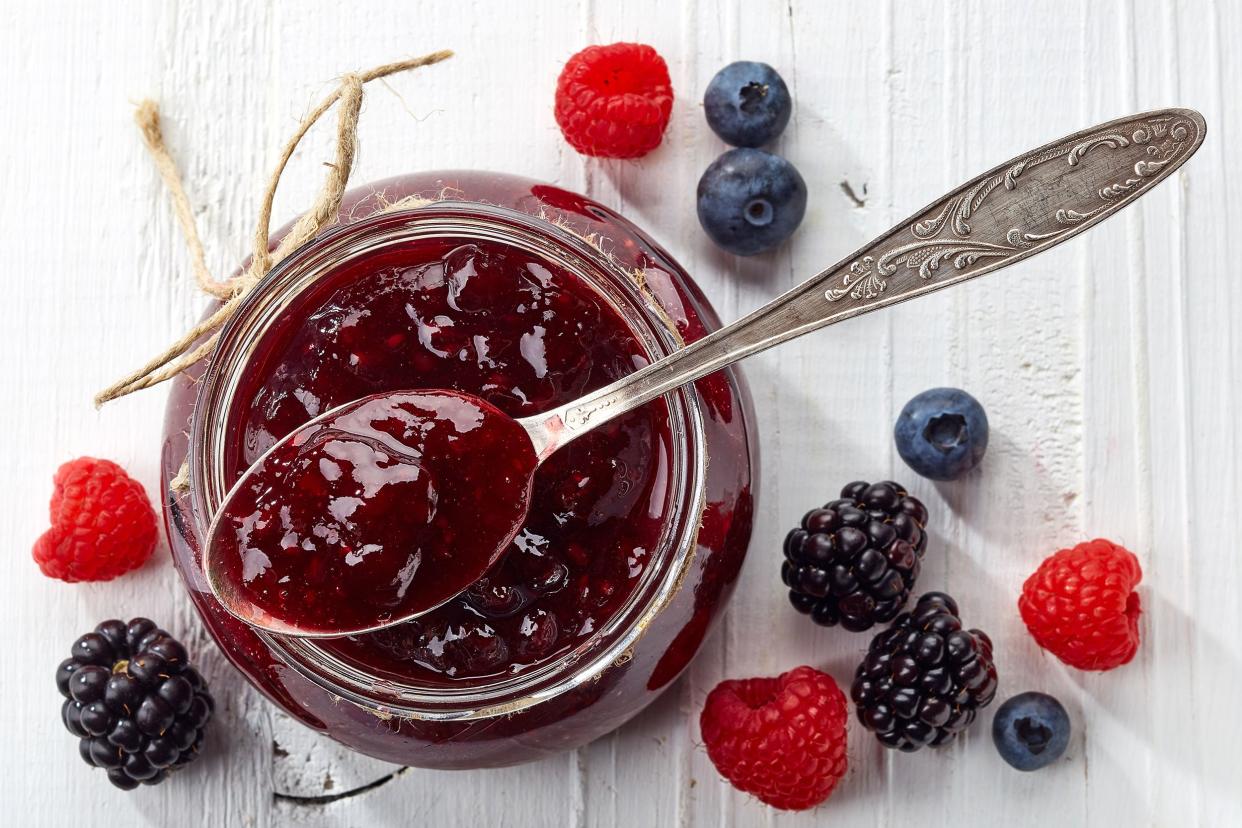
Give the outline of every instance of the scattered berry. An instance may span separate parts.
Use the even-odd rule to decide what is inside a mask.
[[[910,752],[929,745],[935,748],[947,743],[974,721],[978,710],[993,701],[998,682],[990,638],[979,630],[963,630],[956,602],[946,594],[932,591],[921,596],[912,612],[901,613],[890,627],[873,638],[867,655],[859,666],[850,692],[860,721],[884,746]]]
[[[723,681],[708,695],[700,719],[701,732],[709,757],[717,769],[733,786],[776,808],[802,811],[826,800],[847,769],[846,732],[847,707],[844,695],[831,676],[804,665],[774,678],[759,678]]]
[[[897,450],[904,461],[919,475],[935,480],[954,480],[964,475],[981,461],[987,448],[989,429],[986,413],[978,401],[965,391],[953,388],[933,388],[917,395],[904,406],[894,426],[894,434]]]
[[[700,223],[707,234],[718,246],[735,255],[750,256],[772,248],[784,241],[795,231],[805,214],[807,198],[806,185],[795,167],[785,159],[758,149],[739,148],[727,151],[711,164],[700,179],[697,190],[697,210]]]
[[[737,61],[721,69],[709,83],[704,96],[705,115],[710,128],[726,143],[739,147],[759,147],[775,140],[787,125],[792,111],[792,103],[789,91],[781,76],[767,63],[749,61]]]
[[[1020,771],[1033,771],[1050,765],[1064,754],[1070,737],[1071,729],[1069,717],[1065,709],[1055,697],[1039,692],[1026,692],[1017,695],[1004,702],[995,713],[992,728],[993,741],[1002,758],[1009,764]]]
[[[214,704],[200,674],[189,664],[185,647],[147,618],[134,618],[127,624],[119,620],[106,620],[72,644],[71,655],[56,668],[56,683],[64,699],[61,718],[67,730],[79,739],[79,753],[88,765],[105,769],[112,784],[127,791],[141,783],[154,784],[198,757]]]
[[[632,43],[617,43],[609,45],[587,47],[570,58],[560,74],[556,90],[555,117],[567,141],[581,154],[614,158],[632,158],[645,155],[659,145],[669,121],[674,95],[665,61],[651,46]]]
[[[44,575],[69,582],[110,580],[142,565],[150,556],[156,546],[158,534],[156,516],[141,485],[127,475],[123,469],[111,461],[86,456],[61,465],[54,478],[54,490],[49,507],[51,527],[34,543],[33,556]]]
[[[1037,643],[1068,665],[1083,670],[1109,670],[1127,663],[1134,657],[1140,642],[1138,624],[1141,608],[1139,595],[1133,590],[1143,577],[1138,560],[1131,552],[1106,540],[1098,539],[1059,551],[1047,558],[1025,582],[1018,604],[1022,618]]]
[[[798,611],[808,613],[815,622],[825,626],[840,625],[850,631],[864,631],[877,623],[891,621],[905,605],[919,573],[927,539],[924,529],[929,518],[925,506],[892,481],[873,484],[855,481],[842,489],[841,497],[807,513],[785,539],[782,579],[790,589],[790,601]]]

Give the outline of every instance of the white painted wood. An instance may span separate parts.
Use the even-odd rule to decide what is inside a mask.
[[[0,250],[10,311],[0,334],[6,518],[0,525],[0,635],[7,666],[0,681],[0,823],[19,825],[757,825],[1046,824],[1231,825],[1242,806],[1235,751],[1242,729],[1236,690],[1242,683],[1239,442],[1235,423],[1242,396],[1242,238],[1241,166],[1242,8],[1225,0],[1090,0],[952,3],[660,0],[620,3],[219,3],[7,3],[0,11],[0,135],[6,196],[0,203]],[[246,687],[205,639],[163,551],[142,571],[110,584],[67,586],[41,578],[26,551],[42,529],[52,470],[65,458],[93,452],[121,461],[155,492],[163,393],[150,391],[95,413],[90,394],[169,340],[201,310],[166,202],[129,120],[129,103],[149,94],[162,100],[167,135],[184,168],[213,268],[224,273],[244,252],[262,178],[296,119],[341,71],[445,46],[460,52],[454,61],[371,90],[365,109],[357,181],[420,168],[471,166],[519,172],[586,192],[647,226],[690,268],[725,319],[735,318],[855,247],[978,169],[1076,128],[1139,109],[1180,103],[1206,113],[1209,141],[1185,170],[1127,215],[1007,274],[849,323],[758,357],[747,367],[762,425],[763,497],[750,558],[725,621],[681,683],[634,722],[576,753],[492,773],[406,771],[363,793],[317,803],[392,774],[393,767],[352,756],[294,726]],[[780,814],[720,783],[698,742],[697,710],[716,681],[816,664],[847,683],[867,637],[813,628],[786,608],[775,570],[783,529],[850,478],[904,478],[933,510],[933,541],[921,587],[948,589],[997,643],[1004,693],[1044,688],[1064,699],[1078,728],[1066,760],[1042,774],[1018,775],[996,760],[984,723],[947,751],[894,756],[851,727],[851,773],[828,805],[808,814]],[[86,771],[59,725],[49,673],[75,635],[112,614],[153,616],[184,637],[201,659],[221,705],[209,753],[197,771],[127,796]],[[794,243],[774,255],[742,262],[714,251],[693,216],[696,177],[723,147],[704,126],[696,99],[716,68],[737,57],[768,60],[784,73],[796,97],[795,117],[779,145],[809,180],[812,206]],[[1112,674],[1083,676],[1038,651],[1021,626],[1014,604],[1023,577],[1055,547],[1100,534],[1127,543],[1144,562],[1144,645],[1136,662]],[[664,146],[639,163],[584,161],[563,145],[550,114],[558,67],[582,44],[625,39],[651,42],[668,60],[679,99]],[[914,481],[891,448],[890,423],[907,397],[936,383],[965,386],[987,405],[994,441],[981,471],[954,485]],[[323,130],[297,156],[276,213],[292,216],[314,192],[331,137]]]

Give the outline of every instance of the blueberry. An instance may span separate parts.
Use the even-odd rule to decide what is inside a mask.
[[[903,408],[893,428],[896,446],[901,458],[917,473],[933,480],[953,480],[961,477],[981,461],[988,445],[988,423],[986,414],[978,401],[965,391],[952,388],[934,388],[915,396]]]
[[[789,237],[799,225],[805,212],[807,196],[806,185],[797,170],[784,159],[758,149],[741,148],[727,151],[708,167],[697,185],[697,210],[701,225],[710,238],[722,248],[737,255],[753,255],[776,246]]]
[[[707,87],[703,100],[707,122],[712,130],[726,143],[739,147],[759,147],[776,139],[788,123],[792,108],[791,95],[781,76],[768,64],[750,61],[738,61],[728,65],[717,73]]]
[[[1032,771],[1048,766],[1064,754],[1070,737],[1071,727],[1067,712],[1058,700],[1051,696],[1040,692],[1024,692],[1005,701],[995,713],[992,730],[993,740],[1000,755],[1009,764],[1020,771]]]

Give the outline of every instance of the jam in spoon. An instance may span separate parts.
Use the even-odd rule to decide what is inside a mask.
[[[515,421],[481,399],[451,391],[404,391],[365,397],[324,413],[283,438],[247,470],[222,502],[207,535],[203,562],[211,588],[226,609],[256,627],[290,635],[337,636],[374,630],[411,620],[447,602],[484,574],[518,533],[525,518],[534,474],[540,462],[579,435],[662,395],[767,348],[828,325],[971,279],[1046,250],[1111,216],[1168,176],[1200,147],[1206,130],[1202,116],[1188,109],[1166,109],[1112,121],[1033,150],[967,182],[847,258],[746,317],[606,387],[552,411]]]

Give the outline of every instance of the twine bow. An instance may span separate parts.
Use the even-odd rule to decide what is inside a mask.
[[[195,279],[200,289],[222,302],[219,308],[142,367],[100,392],[95,398],[96,406],[168,380],[207,356],[215,347],[221,327],[235,313],[243,298],[276,264],[335,220],[351,173],[357,146],[357,128],[366,82],[440,62],[452,56],[452,51],[444,50],[413,59],[391,63],[343,76],[337,88],[306,115],[285,145],[264,193],[254,236],[251,260],[243,272],[229,280],[216,280],[206,266],[205,253],[177,167],[163,139],[158,108],[152,100],[143,100],[135,112],[135,121],[172,200],[173,209],[190,254]],[[334,105],[338,104],[336,154],[314,203],[298,220],[274,250],[270,250],[271,214],[275,194],[286,166],[306,132]]]

